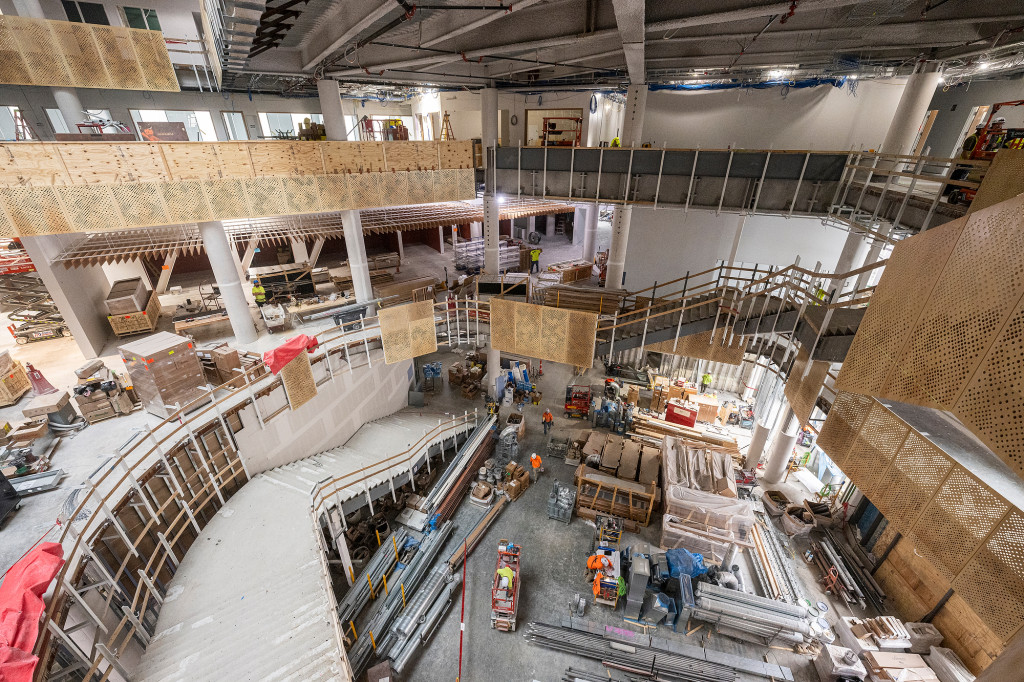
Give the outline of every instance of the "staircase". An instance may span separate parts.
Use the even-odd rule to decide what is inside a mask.
[[[804,349],[810,349],[812,359],[833,362],[843,362],[865,311],[870,290],[848,292],[830,302],[816,299],[817,283],[824,276],[792,265],[774,272],[722,265],[701,274],[702,284],[691,286],[685,281],[681,290],[656,298],[657,288],[670,288],[681,280],[626,295],[623,301],[623,309],[610,320],[599,322],[595,355],[602,356],[727,327],[735,335],[751,337],[751,349],[755,349],[760,339],[780,334],[791,335]]]

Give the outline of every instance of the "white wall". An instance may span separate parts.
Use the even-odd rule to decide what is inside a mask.
[[[412,360],[386,366],[381,351],[372,351],[373,367],[365,367],[365,357],[360,354],[354,360],[358,367],[352,373],[348,369],[338,370],[339,359],[334,357],[335,378],[320,385],[317,396],[296,410],[287,410],[273,419],[261,429],[250,407],[240,413],[245,428],[236,434],[239,451],[251,476],[343,445],[365,423],[391,414],[407,405],[412,368]],[[322,371],[315,367],[314,372],[318,375]]]
[[[883,81],[859,81],[854,95],[849,89],[828,85],[802,89],[792,89],[783,97],[783,88],[705,92],[651,91],[647,100],[643,139],[658,147],[722,149],[729,146],[752,149],[769,149],[848,150],[852,148],[878,148],[883,140],[904,88],[904,79]]]
[[[636,290],[684,276],[688,270],[694,274],[714,267],[718,261],[729,259],[740,215],[724,213],[716,216],[710,211],[690,210],[688,214],[681,209],[655,209],[633,206],[625,265],[627,289]],[[736,257],[738,262],[780,266],[792,264],[798,254],[804,267],[813,268],[817,261],[821,261],[823,270],[833,271],[846,237],[846,232],[822,225],[820,219],[771,216],[747,216]]]
[[[1011,79],[996,81],[975,81],[945,90],[941,87],[937,88],[928,110],[939,110],[925,145],[931,147],[930,155],[944,157],[950,155],[958,141],[960,133],[969,118],[973,107],[1021,99],[1024,95],[1024,74]]]

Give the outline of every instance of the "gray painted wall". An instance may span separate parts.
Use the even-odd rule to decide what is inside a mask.
[[[973,107],[994,104],[999,102],[1024,99],[1024,74],[1011,80],[974,82],[945,90],[941,87],[937,89],[928,110],[939,110],[925,145],[931,147],[930,155],[944,157],[950,155],[958,141],[961,130],[970,117]]]

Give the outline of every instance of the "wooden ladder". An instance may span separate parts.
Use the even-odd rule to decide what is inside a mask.
[[[452,130],[449,113],[445,112],[442,120],[440,138],[441,141],[450,141],[455,139]]]

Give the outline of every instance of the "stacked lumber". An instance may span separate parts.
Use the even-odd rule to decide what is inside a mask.
[[[547,271],[558,275],[560,283],[569,283],[581,280],[589,280],[593,273],[593,264],[585,260],[571,260],[554,263],[547,266]]]
[[[700,428],[688,427],[661,419],[649,413],[641,411],[635,414],[633,420],[632,433],[654,439],[660,440],[666,437],[676,437],[691,441],[696,441],[728,453],[738,462],[742,462],[737,443],[733,436],[708,428]]]
[[[388,307],[418,300],[427,300],[417,295],[430,291],[431,295],[429,297],[432,301],[432,291],[439,282],[437,278],[432,276],[426,276],[384,284],[380,286],[374,285],[373,289],[377,297],[386,300],[381,302],[381,307]]]
[[[352,289],[353,285],[351,270],[348,266],[330,269],[330,280],[339,291],[343,291]],[[375,288],[390,283],[394,281],[394,274],[388,270],[378,269],[372,269],[369,271],[371,286]]]
[[[568,286],[555,284],[536,291],[540,299],[533,301],[543,305],[612,315],[618,310],[626,292],[615,290],[607,290],[603,288],[592,286]]]

